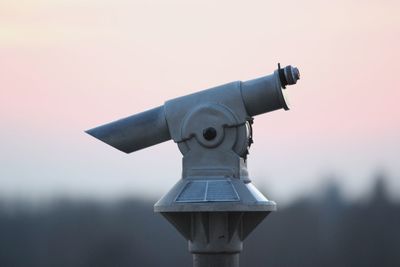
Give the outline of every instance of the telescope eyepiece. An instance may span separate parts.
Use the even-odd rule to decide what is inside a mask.
[[[282,69],[280,66],[280,63],[278,63],[278,68],[279,78],[283,89],[284,88],[285,90],[287,84],[288,85],[292,85],[297,83],[297,79],[298,81],[300,78],[300,74],[298,68],[294,67],[293,67],[290,65],[287,66]]]

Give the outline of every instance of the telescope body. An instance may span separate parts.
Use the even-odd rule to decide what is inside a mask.
[[[126,153],[130,153],[172,139],[178,143],[181,141],[181,126],[184,116],[192,109],[202,103],[215,103],[226,107],[233,111],[239,121],[244,122],[249,118],[260,114],[283,108],[287,111],[288,105],[285,98],[283,89],[290,79],[295,79],[290,76],[299,76],[297,68],[289,66],[284,69],[278,69],[273,74],[259,78],[243,82],[239,81],[229,83],[192,94],[167,101],[164,105],[88,130],[87,133],[104,142]]]

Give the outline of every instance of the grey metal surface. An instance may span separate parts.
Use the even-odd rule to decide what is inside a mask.
[[[179,180],[172,189],[159,200],[154,206],[154,210],[157,212],[203,212],[230,211],[243,212],[258,211],[275,211],[277,207],[275,202],[267,199],[252,183],[243,181],[242,179],[236,179],[220,177],[208,178],[193,178],[189,177],[184,179]],[[207,193],[207,183],[215,181],[224,181],[232,186],[233,190],[219,190],[212,193],[214,197],[206,199]],[[218,201],[215,193],[219,193]]]
[[[240,199],[235,189],[232,184],[230,180],[205,180],[201,181],[191,181],[187,183],[183,189],[179,194],[175,201],[183,203],[196,202],[222,202],[239,201]]]
[[[141,113],[136,114],[86,131],[87,133],[100,140],[126,153],[130,153],[142,149],[171,139],[165,117],[164,106],[160,106]]]
[[[228,264],[238,264],[239,260],[239,254],[243,248],[243,242],[252,231],[270,212],[262,211],[260,212],[162,212],[161,214],[188,240],[189,246],[189,250],[194,256],[194,266],[204,267],[209,266],[231,266]]]
[[[248,117],[242,98],[241,91],[241,81],[236,81],[198,92],[170,100],[165,103],[166,116],[172,139],[177,143],[181,142],[187,136],[182,136],[181,129],[192,113],[198,112],[197,110],[202,108],[201,112],[205,112],[205,109],[201,106],[209,106],[217,104],[223,109],[233,113],[235,117],[234,119],[239,123],[245,122]]]
[[[193,254],[193,266],[196,267],[239,267],[239,254],[237,253],[235,254]]]
[[[273,74],[256,79],[243,82],[238,81],[229,83],[185,96],[166,101],[165,105],[122,119],[91,129],[86,132],[96,138],[124,152],[128,153],[154,145],[172,139],[178,144],[182,154],[186,153],[185,146],[181,146],[182,140],[186,137],[181,135],[181,127],[187,119],[187,115],[193,112],[195,108],[202,104],[217,104],[233,113],[235,123],[240,127],[244,127],[244,123],[252,116],[282,108],[288,109],[283,90],[282,81],[288,84],[293,84],[300,78],[298,69],[287,65],[282,71],[283,75],[281,78],[277,69]],[[238,144],[238,150],[243,148],[243,144]]]
[[[300,79],[300,73],[298,69],[299,68],[293,67],[289,65],[284,68],[284,73],[287,83],[290,85],[296,84],[298,82],[296,81]]]
[[[273,74],[244,82],[242,82],[242,94],[244,103],[249,116],[253,116],[283,108],[286,110],[288,109],[282,90],[282,87],[278,72],[276,70]]]
[[[174,187],[154,205],[154,211],[160,213],[188,240],[190,252],[194,254],[194,267],[219,266],[239,266],[239,254],[243,246],[243,241],[262,220],[272,211],[276,210],[276,203],[267,199],[251,182],[248,174],[246,158],[252,141],[251,125],[253,116],[279,109],[289,109],[284,94],[285,85],[295,84],[300,77],[298,69],[291,66],[281,69],[279,64],[277,69],[273,74],[245,82],[237,81],[167,101],[163,106],[105,125],[89,130],[88,133],[114,147],[128,153],[171,139],[177,143],[183,157],[182,179],[176,183]]]

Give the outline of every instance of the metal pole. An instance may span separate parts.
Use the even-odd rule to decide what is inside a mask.
[[[239,253],[231,254],[227,254],[223,253],[225,254],[193,254],[193,267],[239,267]]]

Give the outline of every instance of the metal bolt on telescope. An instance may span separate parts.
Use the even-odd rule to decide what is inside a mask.
[[[237,81],[167,101],[164,105],[87,131],[92,136],[124,152],[129,153],[172,139],[178,146],[183,156],[182,177],[169,192],[154,205],[154,211],[160,213],[188,240],[189,250],[193,255],[194,267],[239,267],[239,254],[242,250],[243,241],[258,224],[272,211],[276,210],[276,203],[263,196],[251,182],[247,171],[246,160],[249,148],[252,143],[252,130],[253,116],[280,109],[289,110],[283,91],[287,85],[295,84],[300,77],[298,69],[289,65],[283,68],[278,67],[273,74],[245,82]]]

